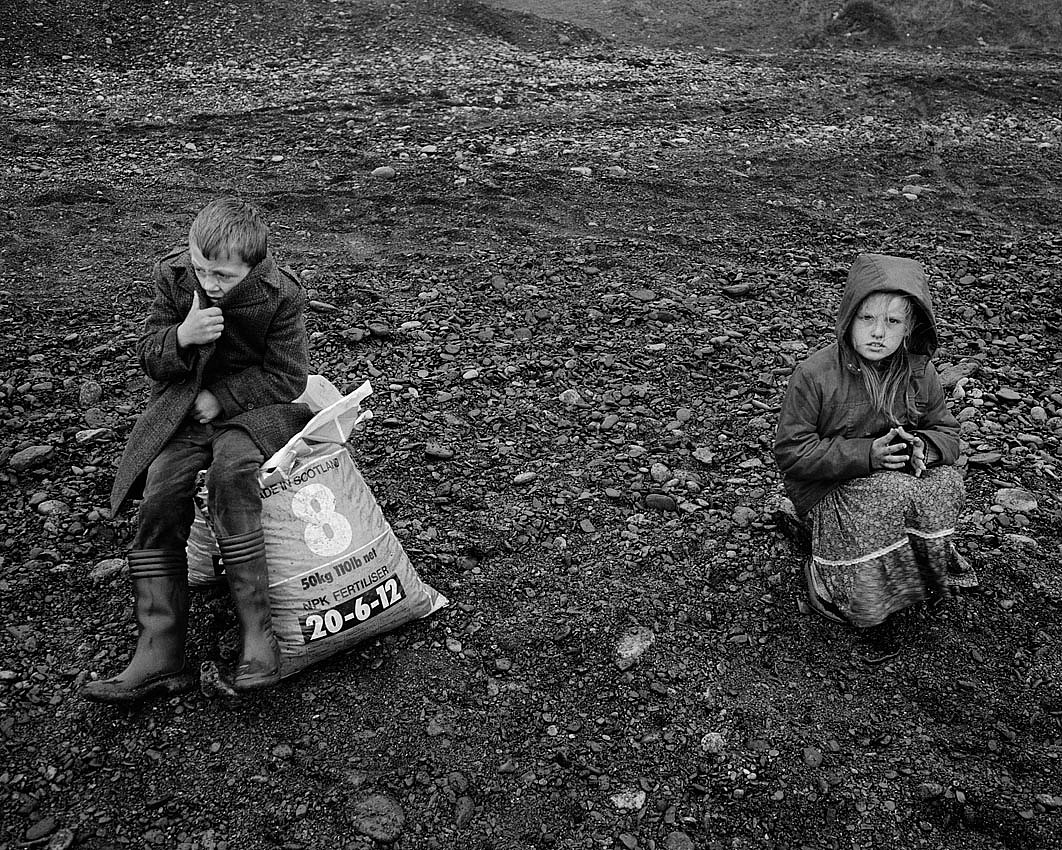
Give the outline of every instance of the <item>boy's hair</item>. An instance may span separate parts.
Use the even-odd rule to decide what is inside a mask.
[[[915,424],[919,414],[909,393],[912,371],[909,349],[909,342],[915,327],[919,312],[912,298],[895,292],[878,291],[868,295],[866,300],[875,295],[898,295],[904,303],[905,317],[905,333],[898,349],[877,368],[864,363],[860,371],[874,410],[883,415],[894,425]],[[897,398],[902,395],[908,424],[899,422],[893,412]],[[848,354],[860,359],[851,349],[847,331],[843,342]]]
[[[233,197],[222,197],[207,204],[197,215],[190,228],[189,241],[194,241],[198,249],[207,259],[216,260],[222,257],[234,255],[252,268],[265,258],[268,246],[269,227],[259,211],[249,203]]]

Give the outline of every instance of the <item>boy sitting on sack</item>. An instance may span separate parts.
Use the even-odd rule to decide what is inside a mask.
[[[198,678],[186,665],[185,650],[189,602],[185,548],[194,515],[193,496],[198,471],[208,467],[209,511],[240,623],[241,649],[232,686],[239,692],[271,686],[280,678],[279,650],[271,622],[258,475],[260,466],[312,418],[306,405],[290,403],[307,385],[307,346],[303,315],[303,295],[297,280],[279,268],[267,248],[269,228],[255,207],[234,198],[223,198],[206,205],[191,225],[187,248],[166,256],[155,268],[155,297],[137,351],[141,366],[153,382],[151,402],[135,424],[120,463],[110,499],[114,515],[142,491],[138,529],[128,560],[140,637],[128,668],[112,678],[87,682],[82,694],[92,701],[121,703],[188,691]]]

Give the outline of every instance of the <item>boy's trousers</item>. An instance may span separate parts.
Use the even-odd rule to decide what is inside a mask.
[[[139,525],[132,549],[184,550],[194,517],[194,495],[198,471],[207,468],[208,509],[214,532],[219,539],[255,531],[260,528],[262,503],[257,475],[265,457],[245,429],[223,425],[201,424],[188,418],[148,468],[143,499],[139,508]]]

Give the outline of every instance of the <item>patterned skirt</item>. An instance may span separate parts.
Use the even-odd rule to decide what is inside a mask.
[[[961,572],[951,540],[965,498],[962,475],[952,466],[930,468],[919,478],[899,472],[881,472],[846,482],[830,493],[810,511],[812,555],[808,579],[821,599],[851,624],[862,628],[879,624],[892,614],[942,591],[950,572]]]

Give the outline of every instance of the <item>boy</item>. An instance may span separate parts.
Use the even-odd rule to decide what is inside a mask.
[[[187,248],[168,255],[155,268],[155,297],[137,351],[142,368],[153,381],[151,400],[133,428],[118,469],[110,500],[114,515],[132,498],[142,494],[138,529],[128,560],[140,637],[128,668],[113,678],[87,682],[83,696],[94,701],[120,703],[190,690],[197,678],[186,666],[185,647],[189,604],[185,548],[194,514],[192,499],[198,470],[208,468],[209,510],[240,623],[241,649],[233,685],[238,692],[266,687],[279,681],[279,653],[271,622],[257,473],[262,463],[311,419],[306,405],[290,403],[307,385],[307,350],[302,295],[297,279],[279,269],[267,247],[269,228],[255,207],[234,198],[221,198],[205,206],[191,225]]]

